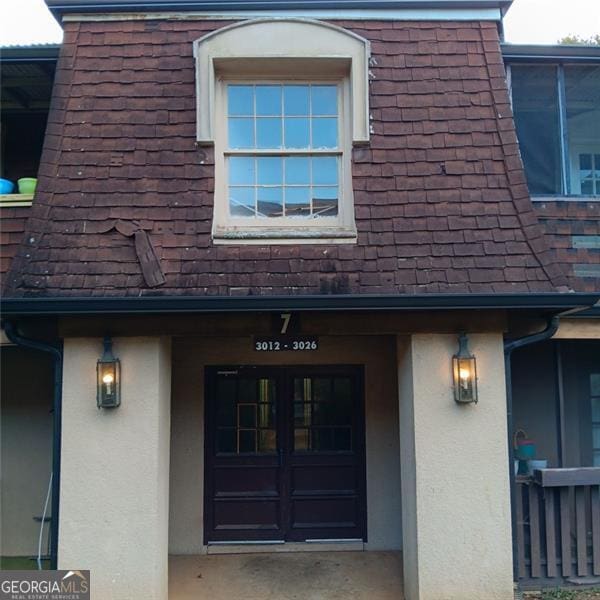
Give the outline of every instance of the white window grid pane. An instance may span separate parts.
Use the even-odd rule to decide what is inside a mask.
[[[244,118],[252,118],[254,123],[254,145],[249,149],[258,149],[257,125],[259,120],[267,119],[279,118],[281,122],[282,140],[282,149],[287,150],[292,150],[286,147],[285,134],[285,120],[287,119],[291,121],[301,119],[309,119],[309,145],[303,150],[309,150],[313,149],[313,128],[316,122],[315,120],[321,118],[336,119],[337,127],[337,143],[335,147],[327,147],[327,150],[338,150],[340,143],[339,87],[336,83],[302,84],[281,84],[277,85],[265,83],[263,84],[252,84],[253,93],[252,94],[252,114],[244,115]],[[312,111],[312,100],[309,101],[308,110],[308,115],[296,115],[286,116],[284,106],[284,89],[285,85],[306,85],[309,89],[309,98],[312,98],[312,88],[326,85],[337,86],[338,106],[335,115],[329,114],[314,114]],[[256,104],[256,89],[259,87],[279,87],[280,93],[280,114],[276,115],[257,115]],[[239,116],[230,116],[228,113],[228,123],[233,119],[242,118]]]
[[[316,84],[309,83],[277,84],[268,83],[252,84],[253,94],[252,114],[245,118],[252,118],[254,122],[254,147],[243,149],[229,149],[226,153],[226,161],[229,162],[229,156],[244,156],[254,158],[254,185],[229,185],[230,190],[237,187],[254,187],[254,217],[249,218],[272,218],[258,212],[258,193],[260,188],[281,187],[283,198],[283,217],[287,216],[286,205],[286,190],[292,188],[309,188],[309,194],[310,214],[305,216],[293,215],[297,219],[320,218],[319,213],[329,209],[315,210],[313,205],[314,195],[314,188],[334,190],[337,198],[337,214],[339,214],[341,170],[340,134],[339,87],[337,83],[331,82],[320,82]],[[301,184],[287,184],[285,180],[285,165],[283,165],[282,184],[267,185],[258,183],[258,168],[257,159],[261,156],[279,156],[284,162],[287,157],[305,156],[309,159],[309,181]],[[335,118],[337,122],[337,144],[334,148],[314,149],[312,145],[313,139],[313,124],[315,118]],[[274,118],[281,118],[282,148],[274,148],[270,149],[258,148],[257,125],[259,119]],[[327,114],[312,114],[312,87],[329,85],[337,87],[338,106],[335,115]],[[286,116],[284,104],[285,100],[284,87],[297,85],[309,87],[308,115],[300,115]],[[285,148],[285,119],[308,119],[309,123],[309,146],[305,148]],[[312,158],[321,156],[335,157],[337,165],[337,185],[315,185],[313,181],[312,164]],[[279,87],[280,93],[280,115],[257,115],[256,104],[256,88],[262,86]],[[227,204],[230,211],[231,193]],[[237,118],[228,116],[228,120]]]
[[[244,155],[254,160],[253,176],[254,180],[253,184],[229,184],[229,189],[253,187],[254,191],[254,208],[255,216],[259,218],[270,218],[266,215],[262,214],[258,211],[258,201],[259,189],[264,188],[282,188],[283,202],[283,216],[287,216],[286,203],[286,190],[294,188],[309,188],[309,198],[310,212],[309,216],[300,218],[318,218],[323,210],[315,210],[314,205],[314,188],[322,189],[335,190],[338,204],[338,212],[340,197],[339,191],[340,171],[340,156],[335,154],[320,154],[315,157],[326,156],[336,158],[337,176],[338,183],[334,185],[313,184],[313,155],[308,155],[309,161],[309,179],[307,182],[292,184],[286,182],[286,175],[285,162],[286,158],[292,158],[296,155],[268,155],[271,156],[278,156],[284,161],[282,167],[282,184],[258,184],[258,162],[259,156]],[[229,194],[229,204],[231,200],[231,194]]]

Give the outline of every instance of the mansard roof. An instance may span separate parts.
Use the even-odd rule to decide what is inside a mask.
[[[567,291],[567,281],[549,250],[529,197],[515,135],[496,24],[492,22],[430,21],[335,21],[340,25],[370,40],[372,52],[370,104],[373,131],[370,144],[353,150],[353,183],[358,242],[353,245],[214,245],[211,238],[214,180],[212,150],[195,145],[196,109],[192,41],[228,23],[224,21],[163,19],[65,22],[65,40],[61,49],[36,196],[24,243],[7,279],[7,294],[16,297],[181,295],[208,296],[344,294],[525,293]],[[144,237],[157,258],[158,268],[145,272],[136,237]]]

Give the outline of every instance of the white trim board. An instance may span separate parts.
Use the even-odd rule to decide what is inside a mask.
[[[499,8],[488,8],[486,9],[390,9],[303,10],[257,11],[236,11],[215,13],[207,11],[124,13],[78,13],[66,15],[61,19],[65,22],[72,21],[106,21],[151,20],[241,20],[256,18],[279,18],[301,17],[319,19],[368,21],[373,20],[398,21],[495,21],[499,22],[503,19]]]

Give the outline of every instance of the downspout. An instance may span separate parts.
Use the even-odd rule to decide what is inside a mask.
[[[516,484],[516,478],[514,470],[514,457],[513,438],[514,434],[513,419],[513,404],[511,358],[513,350],[532,344],[550,339],[558,331],[560,316],[556,315],[548,320],[546,327],[543,331],[520,338],[504,342],[505,373],[506,383],[507,412],[508,452],[511,507],[513,572],[513,580],[517,587],[519,582],[518,565],[518,550],[516,538],[517,527],[516,512],[517,493]]]
[[[9,321],[2,321],[2,328],[11,342],[19,346],[50,353],[54,361],[53,417],[52,495],[52,504],[50,538],[50,569],[57,569],[60,489],[60,471],[62,393],[63,349],[61,341],[52,344],[26,338],[19,335],[13,322]]]

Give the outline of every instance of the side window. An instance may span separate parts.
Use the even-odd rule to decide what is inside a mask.
[[[511,85],[513,108],[518,139],[530,193],[534,195],[545,195],[600,196],[600,66],[564,64],[548,65],[511,65]]]

